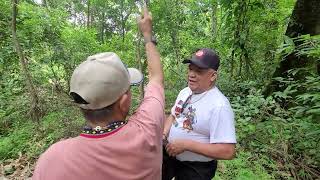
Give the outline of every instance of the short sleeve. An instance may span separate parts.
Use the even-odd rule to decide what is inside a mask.
[[[210,121],[210,143],[236,143],[235,127],[234,118],[234,114],[230,106],[223,106],[215,109],[212,114]]]

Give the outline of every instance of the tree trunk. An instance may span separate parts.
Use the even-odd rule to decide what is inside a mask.
[[[126,32],[126,23],[130,15],[131,15],[132,8],[131,6],[129,10],[128,10],[126,15],[124,16],[123,17],[123,12],[126,10],[122,10],[121,17],[121,31],[122,41],[124,44]]]
[[[45,8],[49,7],[47,5],[47,0],[42,0],[42,3],[43,7],[47,7]]]
[[[292,13],[291,19],[288,25],[285,35],[291,38],[295,38],[304,35],[308,34],[312,35],[316,35],[320,34],[320,0],[298,0],[295,5],[294,9]],[[288,70],[297,68],[301,68],[313,66],[316,66],[318,74],[320,71],[320,67],[318,63],[317,65],[315,60],[309,57],[305,56],[298,56],[294,53],[287,55],[280,63],[279,66],[274,73],[272,77],[282,77],[286,78],[288,74],[287,75]],[[279,91],[283,91],[286,87],[280,85],[278,81],[272,81],[267,88],[264,95],[268,95],[274,92]],[[296,79],[300,79],[303,75],[298,73],[292,78]],[[300,44],[296,40],[295,44],[296,46]]]
[[[216,38],[217,26],[217,15],[216,17],[217,9],[217,2],[211,2],[212,4],[212,12],[211,17],[212,15],[211,23],[212,39],[213,42]]]
[[[120,11],[121,15],[120,13],[121,19],[121,29],[122,43],[123,44],[125,40],[125,28],[124,13],[124,0],[121,0],[121,6],[120,10],[121,9]]]
[[[178,1],[174,1],[176,2],[171,2],[173,3],[168,5],[173,7],[168,7],[168,9],[172,10],[170,11],[169,20],[169,25],[171,30],[170,35],[172,42],[172,44],[175,55],[176,64],[179,64],[181,61],[180,50],[179,33],[178,12],[178,8],[177,10],[178,5]]]
[[[178,33],[176,29],[177,28],[174,28],[171,33],[170,35],[172,40],[172,43],[175,55],[176,60],[176,64],[179,64],[181,60],[180,58],[180,54],[179,51],[180,53],[179,46]]]
[[[87,0],[87,28],[91,27],[90,26],[90,0]]]
[[[100,34],[100,40],[101,44],[104,44],[105,28],[105,14],[106,13],[102,12],[102,19],[100,21],[101,25]]]
[[[33,84],[31,75],[28,71],[26,60],[25,56],[19,42],[16,32],[16,21],[18,10],[17,6],[18,2],[18,0],[12,0],[12,38],[14,45],[15,48],[20,60],[22,71],[23,74],[26,80],[26,84],[28,88],[29,92],[31,96],[31,105],[30,114],[32,119],[38,122],[38,121],[41,116],[41,109],[40,107],[38,95],[36,90]]]

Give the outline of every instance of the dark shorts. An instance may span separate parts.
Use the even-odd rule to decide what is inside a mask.
[[[202,162],[184,161],[180,161],[173,157],[170,157],[167,153],[165,149],[163,149],[163,157],[162,176],[162,180],[171,180],[175,176],[175,180],[211,180],[215,175],[216,170],[217,166],[217,161],[215,160],[207,162]]]

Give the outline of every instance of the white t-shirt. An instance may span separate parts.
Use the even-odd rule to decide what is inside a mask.
[[[207,91],[200,94],[195,94],[191,96],[192,92],[190,88],[187,87],[181,90],[171,111],[171,113],[175,118],[170,130],[168,141],[170,142],[176,139],[188,139],[203,143],[236,143],[234,119],[234,114],[228,100],[216,86]],[[181,161],[211,161],[212,159],[205,156],[188,151],[186,151],[176,156],[177,159]]]

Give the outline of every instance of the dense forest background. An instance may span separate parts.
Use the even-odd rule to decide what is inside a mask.
[[[186,67],[180,62],[192,54],[197,48],[206,47],[215,49],[220,53],[222,63],[219,73],[218,86],[229,98],[236,115],[237,141],[237,158],[230,161],[220,161],[216,179],[318,179],[320,175],[320,9],[320,0],[151,0],[148,5],[153,17],[154,32],[158,40],[158,48],[161,54],[165,75],[166,104],[168,113],[180,89],[186,86]],[[109,51],[116,52],[127,65],[141,69],[146,75],[146,65],[143,40],[137,29],[136,18],[142,3],[137,0],[0,0],[0,117],[0,178],[23,179],[32,176],[34,164],[40,154],[56,141],[78,135],[84,123],[80,113],[68,96],[69,80],[73,69],[88,56],[98,52]],[[143,86],[133,89],[134,95],[133,108],[137,107],[143,94]],[[147,76],[144,83],[148,82]]]

